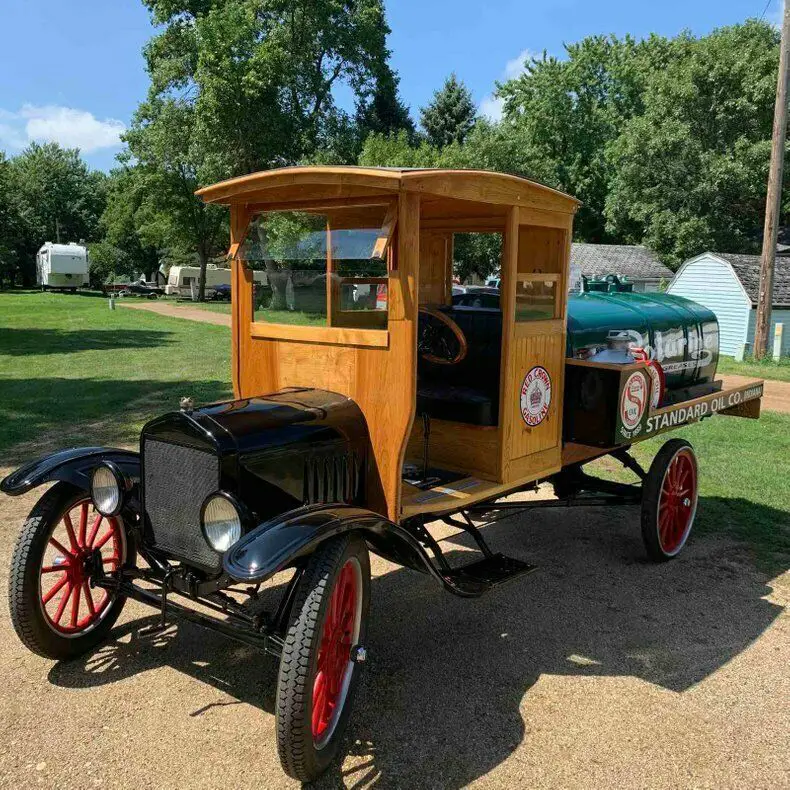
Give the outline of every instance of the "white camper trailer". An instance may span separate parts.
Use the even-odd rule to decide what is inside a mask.
[[[78,288],[89,285],[89,263],[87,247],[75,243],[61,244],[46,242],[38,251],[36,258],[37,284],[44,289],[68,289],[74,291]]]
[[[171,266],[165,288],[165,295],[188,297],[192,296],[192,287],[197,293],[200,270],[198,266]],[[218,267],[213,264],[208,264],[206,268],[205,295],[210,298],[218,285],[231,285],[231,269]],[[254,281],[259,284],[265,284],[266,280],[265,271],[254,271]]]

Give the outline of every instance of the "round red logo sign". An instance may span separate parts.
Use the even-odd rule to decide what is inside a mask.
[[[551,391],[552,385],[550,376],[543,366],[535,366],[525,375],[520,392],[520,409],[523,420],[528,426],[533,427],[539,425],[545,418],[548,412],[551,400]]]
[[[651,391],[650,404],[652,409],[657,409],[664,397],[665,383],[665,376],[660,364],[657,360],[652,360],[648,362],[647,371],[651,379]]]
[[[620,405],[620,415],[623,426],[628,430],[634,429],[640,422],[647,406],[647,379],[641,372],[634,372],[628,378],[622,391]]]

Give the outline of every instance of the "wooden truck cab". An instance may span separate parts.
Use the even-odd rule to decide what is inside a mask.
[[[359,405],[368,423],[374,460],[366,494],[370,507],[396,521],[421,512],[451,510],[560,470],[568,264],[576,199],[525,179],[493,172],[343,167],[295,167],[253,174],[201,189],[205,201],[228,204],[231,211],[231,256],[233,260],[233,380],[235,395],[242,398],[292,387],[317,387],[347,395]],[[501,323],[498,374],[469,368],[466,381],[435,394],[449,376],[419,364],[418,339],[420,307],[452,311],[453,240],[458,233],[501,233]],[[293,216],[311,230],[303,233],[290,258],[310,259],[310,270],[291,270],[290,285],[277,298],[283,310],[257,310],[253,256],[269,269],[273,300],[281,270],[268,263]],[[448,471],[450,482],[425,489],[403,481],[404,461],[423,462],[427,425],[430,466]],[[442,419],[442,404],[467,397],[470,402],[485,401],[485,420]],[[351,266],[351,256],[369,255],[380,267]],[[371,309],[355,310],[350,298],[362,291]],[[429,394],[419,394],[422,383],[433,378]],[[300,310],[300,303],[310,303],[312,312]],[[486,342],[499,330],[488,328]],[[482,341],[470,336],[470,347]],[[358,244],[369,244],[363,255]]]

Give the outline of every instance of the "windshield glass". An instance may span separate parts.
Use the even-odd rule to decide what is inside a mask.
[[[254,321],[287,324],[385,329],[387,325],[387,252],[392,228],[386,228],[389,205],[347,206],[319,211],[286,211],[264,212],[253,217],[237,256],[253,273],[254,305]]]

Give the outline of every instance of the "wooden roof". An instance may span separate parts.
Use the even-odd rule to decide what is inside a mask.
[[[198,190],[196,194],[208,202],[227,204],[264,204],[318,198],[386,195],[404,191],[491,204],[528,206],[573,213],[580,202],[561,192],[521,177],[491,171],[408,168],[374,168],[350,166],[304,166],[282,168],[259,172],[224,181]]]

